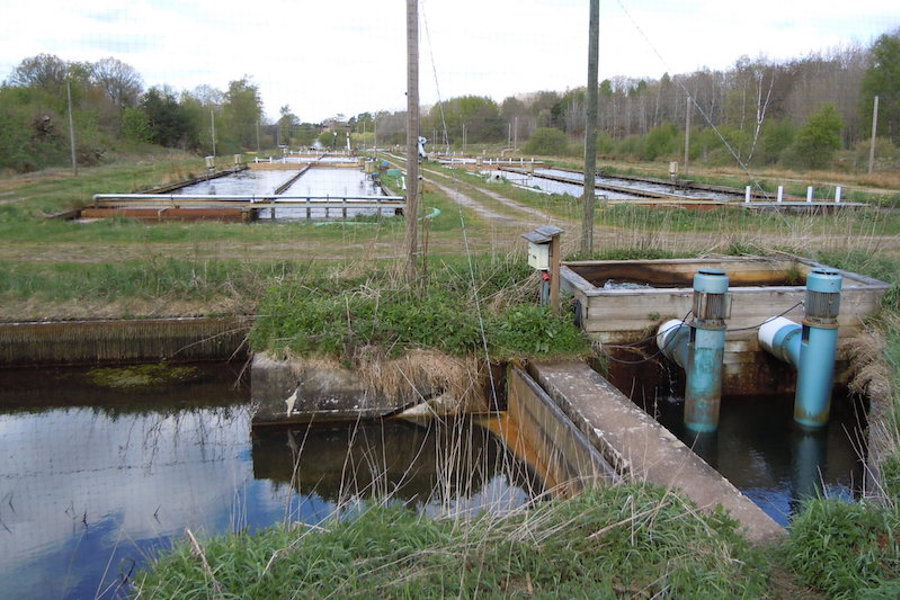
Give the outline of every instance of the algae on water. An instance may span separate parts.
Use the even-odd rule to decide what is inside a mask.
[[[92,384],[100,386],[117,389],[139,389],[189,381],[196,378],[199,373],[199,368],[188,366],[171,366],[165,363],[138,365],[122,367],[96,368],[88,372],[87,377]]]

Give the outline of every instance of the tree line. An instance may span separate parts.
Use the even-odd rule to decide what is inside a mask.
[[[829,167],[838,149],[858,149],[857,156],[867,156],[874,97],[879,96],[878,155],[896,163],[900,136],[900,30],[880,36],[869,48],[852,46],[779,63],[761,57],[754,60],[742,56],[730,69],[720,71],[704,69],[687,74],[662,76],[659,80],[615,77],[599,84],[598,151],[601,156],[626,159],[680,158],[690,111],[691,159],[711,164],[779,165],[809,168]],[[445,144],[459,150],[465,143],[519,143],[519,149],[538,154],[579,154],[585,127],[586,89],[582,87],[564,92],[548,91],[508,97],[498,104],[488,97],[467,96],[440,102],[421,116],[421,132],[440,148]],[[379,140],[400,145],[405,138],[405,121],[403,113],[378,113]]]
[[[52,165],[66,164],[69,154],[68,112],[70,96],[75,130],[77,162],[83,165],[97,164],[108,149],[151,144],[205,154],[225,154],[270,147],[278,143],[311,144],[319,130],[318,126],[301,123],[288,106],[281,107],[279,119],[274,123],[263,123],[263,105],[258,87],[249,75],[230,82],[224,91],[205,84],[180,92],[165,84],[145,89],[141,75],[131,66],[115,58],[105,58],[93,63],[65,61],[54,55],[41,54],[23,60],[0,86],[0,171],[26,172]]]
[[[617,77],[599,83],[598,154],[608,158],[653,160],[680,158],[690,118],[690,160],[712,164],[777,165],[808,168],[830,167],[838,149],[858,150],[841,154],[858,166],[867,156],[874,98],[879,97],[877,156],[895,165],[900,138],[900,32],[881,35],[870,47],[852,46],[778,63],[764,58],[742,58],[726,71],[705,69],[655,80]],[[264,123],[260,90],[249,75],[230,82],[224,91],[204,84],[182,92],[165,85],[144,89],[142,77],[132,66],[112,57],[93,62],[69,62],[52,55],[42,54],[24,59],[0,86],[0,170],[27,171],[66,162],[68,156],[67,101],[71,92],[79,164],[97,163],[107,149],[121,145],[150,143],[205,154],[225,154],[280,145],[308,146],[317,141],[324,146],[342,146],[346,138],[319,124],[303,122],[285,105],[274,123]],[[563,92],[547,91],[508,97],[499,103],[484,95],[451,98],[422,111],[420,133],[431,140],[431,147],[461,149],[468,144],[507,144],[531,154],[579,155],[585,127],[586,88],[582,87]],[[405,112],[380,111],[339,120],[357,146],[404,144],[406,136]]]

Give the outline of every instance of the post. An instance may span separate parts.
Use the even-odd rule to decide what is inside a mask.
[[[781,203],[783,200],[784,187],[783,185],[779,185],[777,189],[777,202]]]
[[[813,186],[808,186],[807,189],[807,195],[806,202],[811,203],[813,200],[813,196],[814,190]]]
[[[837,186],[835,190],[835,203],[840,203],[841,201],[842,191],[842,187],[841,186]]]
[[[581,253],[586,257],[592,253],[593,247],[593,239],[596,163],[596,126],[598,107],[598,65],[599,43],[599,0],[591,0],[589,10],[589,34],[586,121],[585,128],[585,142],[583,204],[583,217],[581,235]]]
[[[872,125],[871,137],[869,154],[868,173],[870,174],[873,172],[876,140],[877,120],[879,105],[879,98],[876,94],[874,98]]]
[[[256,127],[256,140],[257,152],[261,151],[260,150],[260,125],[259,120],[257,120]]]
[[[687,95],[686,102],[686,111],[685,134],[683,169],[684,177],[686,178],[688,174],[689,160],[690,129],[691,123],[692,101],[690,95]]]
[[[73,172],[73,176],[77,176],[78,172],[77,168],[76,151],[76,144],[74,126],[73,111],[70,82],[68,80],[67,83],[68,120],[69,127],[71,159]]]
[[[745,203],[749,203],[751,200],[751,186],[749,185],[745,187]]]
[[[418,21],[417,8],[418,0],[407,0],[407,150],[406,154],[407,170],[406,234],[407,256],[407,270],[410,279],[414,279],[418,272],[417,262],[418,178],[419,174],[418,163],[419,112],[418,89]]]
[[[518,115],[514,116],[514,123],[513,146],[514,148],[517,152],[517,148],[518,126]]]
[[[215,158],[216,154],[216,138],[215,123],[214,112],[211,108],[210,112],[211,118],[211,127],[212,149],[212,154]]]
[[[551,309],[554,315],[560,315],[560,277],[561,255],[561,244],[560,235],[556,234],[551,237],[550,248],[550,301]]]

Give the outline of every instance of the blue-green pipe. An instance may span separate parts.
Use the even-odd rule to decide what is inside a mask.
[[[830,414],[830,401],[832,392],[838,335],[837,317],[840,303],[841,275],[835,271],[824,269],[816,269],[807,276],[807,293],[805,307],[805,317],[802,326],[781,317],[769,321],[760,328],[758,335],[761,346],[778,358],[792,364],[798,371],[794,408],[794,420],[803,426],[816,428],[826,425]]]
[[[694,314],[689,324],[678,321],[669,321],[661,326],[657,338],[658,346],[663,353],[685,369],[686,377],[684,423],[689,430],[698,433],[716,432],[718,425],[722,383],[722,375],[726,329],[724,321],[727,311],[726,297],[728,286],[728,278],[724,271],[710,269],[698,272],[694,277]]]

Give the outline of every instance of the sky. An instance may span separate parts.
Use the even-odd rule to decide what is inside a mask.
[[[229,82],[247,75],[259,87],[267,117],[277,119],[279,108],[287,104],[302,121],[318,122],[342,113],[348,117],[366,111],[406,109],[406,3],[402,0],[268,0],[256,3],[221,0],[0,0],[0,79],[6,79],[23,58],[47,52],[68,61],[95,61],[110,55],[131,65],[143,76],[145,86],[167,84],[181,91],[204,83],[224,91]],[[880,34],[900,29],[900,4],[895,0],[858,0],[852,3],[799,0],[679,0],[600,0],[600,80],[617,76],[653,78],[703,69],[726,69],[742,56],[786,60],[855,44],[869,46]],[[545,90],[563,91],[586,84],[588,0],[419,0],[420,58],[420,100],[422,105],[466,94],[489,96],[499,103],[507,96]]]

